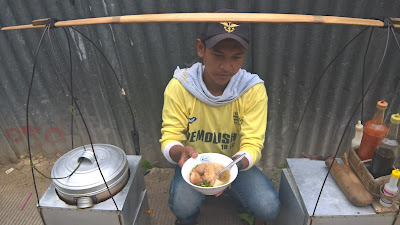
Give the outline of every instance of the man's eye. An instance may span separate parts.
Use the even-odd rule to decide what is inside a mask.
[[[214,54],[214,56],[219,57],[224,57],[222,56],[224,55]]]

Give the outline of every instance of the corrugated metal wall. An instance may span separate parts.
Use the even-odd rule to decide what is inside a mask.
[[[269,107],[267,137],[260,165],[264,167],[279,166],[289,154],[290,145],[295,144],[289,157],[299,157],[301,152],[318,155],[333,154],[345,129],[346,124],[360,99],[364,55],[370,30],[366,31],[354,41],[332,65],[318,84],[319,78],[327,65],[352,37],[365,28],[356,26],[296,24],[252,24],[252,46],[245,63],[245,68],[264,79],[269,97]],[[110,61],[127,94],[129,102],[133,107],[142,155],[151,162],[158,161],[160,166],[170,166],[161,154],[159,145],[163,92],[176,66],[186,67],[199,60],[196,55],[194,42],[200,25],[195,23],[181,23],[153,24],[96,25],[77,28],[95,42]],[[314,14],[367,18],[376,17],[400,17],[400,1],[391,0],[331,1],[327,0],[311,1],[279,0],[271,1],[223,0],[219,1],[155,0],[138,1],[118,0],[103,1],[93,0],[71,0],[67,1],[41,0],[24,1],[20,0],[2,0],[0,11],[0,27],[29,23],[35,19],[53,17],[63,20],[135,14],[189,12],[211,12],[219,8],[233,8],[243,12]],[[131,136],[132,119],[113,73],[100,53],[87,41],[71,29],[66,28],[71,40],[73,64],[73,90],[89,128],[93,142],[113,144],[122,148],[129,154],[135,154]],[[62,80],[66,79],[69,85],[68,43],[62,28],[50,32],[57,58],[53,56],[51,47],[46,37],[39,56],[29,109],[31,144],[34,153],[43,152],[50,158],[56,153],[64,153],[71,149],[71,129],[70,94]],[[42,30],[0,31],[0,163],[16,162],[21,155],[27,155],[26,122],[25,118],[26,102],[34,57]],[[388,114],[400,112],[400,54],[391,36],[387,57],[379,73],[379,77],[366,98],[363,121],[368,120],[374,114],[376,101],[383,99],[389,102]],[[373,33],[365,68],[365,86],[370,81],[379,64],[385,45],[387,30],[376,28]],[[74,147],[90,141],[75,107],[75,117],[78,128],[74,130]],[[311,100],[300,128],[298,137],[294,140],[295,133],[300,124],[300,118],[315,85],[319,85]],[[353,119],[342,149],[351,141],[354,124],[362,117],[360,110]],[[59,67],[63,78],[56,76]]]

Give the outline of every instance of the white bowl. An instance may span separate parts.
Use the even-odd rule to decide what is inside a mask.
[[[190,185],[196,190],[205,195],[214,195],[222,191],[228,187],[228,185],[232,183],[236,178],[238,174],[238,169],[236,165],[233,165],[230,170],[230,180],[225,184],[220,186],[214,187],[202,187],[195,185],[191,183],[189,177],[190,177],[190,173],[195,166],[199,164],[209,162],[213,162],[221,164],[225,167],[234,160],[224,155],[217,153],[203,153],[198,155],[198,157],[188,159],[184,164],[181,170],[182,176],[186,182]]]

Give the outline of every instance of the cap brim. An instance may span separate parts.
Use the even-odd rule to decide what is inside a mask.
[[[221,41],[225,39],[233,39],[237,41],[247,50],[249,46],[249,44],[242,38],[233,34],[225,33],[223,34],[221,34],[214,36],[211,38],[205,41],[206,46],[207,48],[211,48],[215,46],[214,45]]]

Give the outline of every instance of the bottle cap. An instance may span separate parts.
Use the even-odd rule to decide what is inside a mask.
[[[400,177],[400,173],[399,169],[394,169],[396,170],[392,170],[392,174],[391,175],[395,178],[399,178]]]
[[[355,127],[357,131],[358,130],[362,130],[361,131],[363,130],[363,125],[362,125],[360,120],[359,120]]]
[[[379,109],[386,109],[388,105],[388,103],[383,100],[379,101],[378,100],[376,107]]]
[[[398,113],[396,114],[392,114],[391,118],[390,119],[391,122],[396,124],[400,124],[400,114]]]

